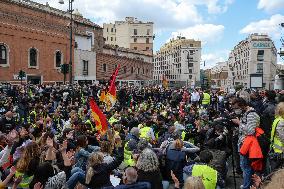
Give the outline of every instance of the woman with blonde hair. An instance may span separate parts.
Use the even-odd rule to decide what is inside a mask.
[[[201,177],[188,177],[185,181],[184,185],[184,189],[205,189],[204,185],[202,181]]]
[[[111,172],[115,169],[122,163],[123,159],[123,147],[121,147],[121,140],[122,139],[118,140],[119,139],[115,140],[115,146],[114,151],[113,153],[115,157],[113,161],[109,163],[108,164],[104,162],[104,154],[101,152],[96,152],[91,155],[88,160],[88,163],[86,177],[86,186],[90,188],[98,188],[112,186],[111,182],[110,181],[110,176]]]
[[[185,181],[183,189],[205,189],[205,187],[202,181],[202,178],[201,177],[197,177],[192,176],[188,177]],[[172,179],[174,182],[175,189],[179,189],[180,187],[180,183],[179,181],[172,171],[171,170],[171,175]]]
[[[72,174],[72,170],[71,172],[72,176],[70,178],[67,183],[68,188],[71,189],[75,188],[78,182],[85,185],[89,188],[99,188],[111,186],[110,177],[111,172],[119,166],[123,160],[123,149],[121,146],[121,140],[122,139],[118,140],[119,139],[115,140],[115,147],[113,152],[114,156],[115,157],[113,161],[109,163],[108,164],[104,162],[104,154],[101,152],[94,152],[90,155],[88,159],[86,173],[82,170],[77,170],[76,173]]]
[[[32,181],[34,173],[40,162],[40,149],[37,143],[35,142],[30,142],[30,143],[26,145],[20,158],[16,165],[16,171],[17,169],[15,176],[18,177],[22,176],[23,178],[20,184],[19,185],[20,188],[28,188],[31,181]]]
[[[284,162],[282,157],[281,159],[280,157],[282,156],[284,144],[284,102],[280,102],[277,106],[275,110],[275,119],[272,125],[271,132],[270,140],[271,140],[270,158],[270,165],[271,171],[272,171],[282,166]]]

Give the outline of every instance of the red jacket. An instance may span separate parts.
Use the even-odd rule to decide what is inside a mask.
[[[251,166],[253,170],[257,171],[261,171],[263,168],[263,156],[262,151],[257,139],[257,135],[258,136],[264,133],[263,132],[260,128],[256,128],[256,136],[246,136],[242,145],[240,149],[240,154],[244,156],[247,156],[251,161]]]

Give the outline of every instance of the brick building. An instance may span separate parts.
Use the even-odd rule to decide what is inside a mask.
[[[0,62],[0,81],[9,81],[13,83],[19,82],[17,76],[20,70],[25,71],[26,76],[25,80],[34,83],[63,81],[63,75],[59,72],[60,64],[69,61],[69,44],[68,17],[64,16],[65,12],[40,4],[26,0],[25,1],[7,0],[1,0],[0,5],[0,53],[1,57]]]
[[[153,69],[153,64],[142,60],[139,60],[122,56],[115,55],[102,53],[97,53],[96,56],[96,66],[97,74],[96,76],[97,80],[101,81],[105,80],[105,81],[109,80],[110,77],[118,65],[120,64],[120,68],[117,80],[121,82],[122,83],[129,84],[142,85],[148,83],[151,79],[152,81]]]
[[[63,83],[63,75],[60,71],[60,65],[64,63],[69,63],[70,35],[69,37],[70,27],[70,17],[69,13],[50,7],[48,4],[44,5],[28,0],[0,0],[0,81],[7,81],[13,83],[19,83],[18,73],[21,69],[26,73],[26,77],[24,78],[24,82],[39,83]],[[152,55],[124,48],[110,47],[106,47],[104,43],[103,32],[102,28],[89,20],[80,15],[78,11],[74,11],[73,36],[73,43],[72,47],[73,54],[72,58],[73,66],[73,79],[77,82],[92,82],[96,80],[108,79],[114,69],[114,65],[121,64],[120,79],[124,81],[139,82],[152,79]],[[106,71],[102,72],[104,63],[106,66]],[[126,72],[124,72],[124,67],[126,67]]]
[[[215,66],[211,68],[211,87],[217,88],[221,88],[223,90],[227,90],[228,69],[228,62],[226,61],[224,62],[218,62]]]
[[[63,74],[60,73],[60,65],[64,63],[69,63],[70,41],[70,16],[68,12],[63,11],[50,7],[48,4],[44,5],[28,0],[1,0],[0,5],[0,81],[8,81],[12,83],[19,83],[18,74],[20,70],[25,71],[27,77],[23,80],[33,83],[51,83],[63,81]],[[81,59],[74,59],[74,47],[79,50],[76,52],[88,51],[89,54],[85,57],[94,57],[94,50],[98,49],[102,42],[94,39],[100,34],[96,31],[103,29],[74,11],[73,36],[73,43],[72,48],[73,54],[72,59],[73,65],[73,73],[76,75],[75,64],[83,64]],[[93,61],[90,67],[95,66],[95,61]],[[81,73],[76,74],[80,77]]]

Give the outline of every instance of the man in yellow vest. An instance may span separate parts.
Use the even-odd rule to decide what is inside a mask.
[[[213,157],[212,153],[210,151],[206,150],[205,150],[199,153],[201,154],[199,156],[200,162],[184,167],[183,171],[184,173],[184,179],[185,181],[187,177],[192,176],[198,177],[200,176],[205,187],[205,189],[214,189],[218,186],[222,188],[224,188],[225,182],[222,178],[221,176],[216,170],[209,166],[209,163],[212,161]]]
[[[143,138],[149,142],[152,142],[156,140],[153,129],[150,126],[150,121],[144,121],[144,123],[143,124],[139,124],[138,126],[140,135],[140,138]]]
[[[271,136],[271,151],[272,149],[274,153],[271,154],[270,161],[271,171],[272,171],[281,167],[284,163],[283,146],[284,146],[283,141],[284,143],[284,138],[281,138],[282,135],[283,137],[284,131],[283,133],[284,121],[283,115],[276,115],[276,119],[274,121],[272,125]],[[277,106],[281,106],[281,102],[280,104]],[[282,105],[284,105],[283,103]]]
[[[135,164],[135,162],[133,156],[133,151],[137,150],[137,146],[139,141],[139,129],[137,127],[133,127],[128,135],[125,140],[126,140],[126,142],[124,148],[124,164],[126,167],[130,166],[134,166]]]
[[[210,98],[211,98],[209,93],[210,92],[206,91],[204,93],[203,91],[202,99],[201,103],[203,108],[206,109],[207,109],[207,108],[210,104]]]

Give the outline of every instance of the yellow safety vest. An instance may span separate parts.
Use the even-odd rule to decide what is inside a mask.
[[[192,176],[201,177],[202,179],[202,181],[205,187],[205,189],[215,189],[217,184],[217,171],[210,167],[206,165],[194,165],[192,171]]]
[[[112,124],[118,122],[118,120],[112,116],[108,121],[111,125]]]
[[[184,131],[183,130],[181,136],[183,141],[185,141],[186,132]],[[188,141],[193,144],[194,144],[194,138],[190,138],[186,141]]]
[[[124,162],[125,166],[134,166],[135,164],[135,162],[132,158],[132,151],[128,150],[128,142],[127,142],[124,147]]]
[[[141,128],[140,131],[140,138],[143,138],[149,141],[151,138],[149,134],[148,134],[151,128],[146,126],[146,127]]]
[[[34,176],[32,175],[33,176],[28,176],[23,173],[16,171],[15,176],[17,178],[21,176],[22,176],[22,181],[19,183],[18,188],[29,188],[29,185],[31,181],[32,181]]]
[[[202,105],[206,105],[210,103],[210,95],[207,93],[203,93]]]
[[[277,126],[280,121],[284,121],[284,119],[281,117],[277,117],[274,121],[272,125],[271,136],[271,146],[273,149],[275,153],[281,153],[283,152],[282,148],[283,150],[283,144],[279,138],[279,136],[277,136],[276,132],[276,128]]]
[[[95,129],[91,121],[89,119],[84,123],[86,124],[90,124],[92,132],[93,131],[95,131]]]
[[[184,141],[186,133],[185,131],[182,131],[181,137],[182,135],[182,140]]]

